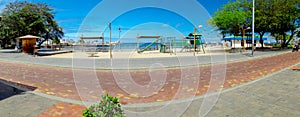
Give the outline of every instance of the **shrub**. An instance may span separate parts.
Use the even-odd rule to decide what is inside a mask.
[[[274,43],[273,48],[281,48],[281,44],[275,44]]]
[[[118,98],[112,97],[107,94],[103,96],[102,97],[102,101],[100,103],[96,104],[95,104],[91,106],[85,110],[83,112],[83,116],[86,117],[125,117],[124,113],[119,102]]]

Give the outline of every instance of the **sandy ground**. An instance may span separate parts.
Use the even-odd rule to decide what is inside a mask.
[[[124,51],[116,50],[112,52],[113,59],[114,58],[155,58],[170,57],[189,56],[194,56],[194,52],[193,51],[187,52],[179,52],[180,50],[176,50],[179,51],[175,53],[160,53],[159,50],[151,51],[146,51],[142,53],[137,53],[137,51]],[[101,59],[105,59],[110,58],[110,52],[74,52],[72,53],[67,53],[59,54],[48,56],[43,56],[46,58],[86,58]],[[197,52],[196,51],[195,56],[208,56],[218,54],[225,54],[225,50],[221,48],[208,48],[205,50],[205,54],[203,51]],[[220,50],[217,52],[213,52],[213,50]]]

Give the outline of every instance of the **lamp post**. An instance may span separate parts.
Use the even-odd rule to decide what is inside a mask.
[[[203,25],[199,25],[198,28],[197,27],[194,27],[194,57],[196,54],[196,34],[197,36],[196,32],[199,27],[200,29],[202,26]]]
[[[121,27],[120,25],[118,29],[119,31],[119,39],[120,39]]]
[[[242,40],[241,44],[243,49],[246,49],[244,48],[245,40],[244,42],[245,31],[251,29],[250,27],[246,27],[248,28],[243,28],[242,31]]]
[[[121,31],[121,26],[119,26],[119,42],[120,42],[120,35]],[[119,50],[121,50],[121,43],[120,43],[119,44]]]
[[[255,0],[253,0],[253,4],[252,8],[253,6],[252,11],[252,57],[254,57],[254,39],[255,35],[254,37],[255,28],[254,30],[255,26]]]
[[[110,43],[109,41],[110,49],[110,59],[112,59],[112,42],[111,44],[112,40],[112,36],[111,23],[109,21],[108,24],[110,32]]]

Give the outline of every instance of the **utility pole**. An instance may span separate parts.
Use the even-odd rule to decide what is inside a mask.
[[[118,31],[119,29],[119,41],[120,39],[121,27],[119,25]]]
[[[112,34],[111,23],[109,21],[108,24],[110,32],[110,44],[109,42],[110,46],[110,59],[112,59]]]
[[[255,29],[255,0],[253,0],[253,4],[252,8],[253,6],[252,11],[252,57],[254,57],[254,41],[255,35],[254,37]]]
[[[196,47],[197,49],[196,44],[196,36],[197,34],[196,33],[198,28],[202,28],[202,25],[197,26],[199,27],[194,27],[194,57],[196,54],[195,55],[196,51]],[[199,39],[200,39],[200,38],[199,37]]]
[[[195,57],[196,49],[196,32],[197,28],[195,26],[194,31],[194,55]]]
[[[121,27],[119,25],[119,50],[121,50],[121,49],[120,36],[121,31]]]

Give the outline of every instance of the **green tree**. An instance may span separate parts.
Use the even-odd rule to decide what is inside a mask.
[[[245,25],[249,25],[249,16],[250,14],[248,10],[245,10],[246,7],[244,7],[245,0],[237,0],[239,1],[231,2],[229,3],[224,5],[219,11],[215,12],[213,17],[210,21],[210,25],[212,25],[218,27],[218,29],[222,34],[224,36],[227,34],[237,36],[237,35],[241,35],[241,31],[243,28],[244,27],[248,27]]]
[[[60,39],[56,38],[52,40],[52,43],[59,44],[60,43]]]
[[[276,9],[273,10],[273,14],[271,28],[272,30],[270,31],[273,37],[282,37],[282,47],[287,47],[288,43],[292,40],[297,33],[298,30],[296,29],[300,28],[299,22],[300,18],[300,9],[299,4],[300,6],[300,1],[298,0],[274,0],[273,4]],[[290,36],[287,35],[291,34],[290,35]]]
[[[255,9],[255,33],[260,34],[260,42],[263,43],[263,36],[267,33],[271,33],[272,36],[276,37],[282,37],[283,42],[281,47],[286,47],[296,34],[299,34],[300,22],[300,0],[256,0]],[[242,21],[249,22],[248,24],[251,24],[251,21],[248,19],[252,19],[251,10],[252,12],[252,1],[244,0],[237,0],[234,2],[230,2],[222,7],[219,11],[215,12],[215,14],[211,20],[211,24],[218,27],[219,31],[224,35],[228,34],[232,34],[237,35],[239,30],[238,26],[242,26]],[[287,36],[289,34],[292,36]],[[239,18],[239,20],[236,19]]]
[[[84,44],[85,42],[83,39],[79,39],[77,42],[77,43]]]
[[[259,40],[262,46],[263,47],[264,47],[263,42],[264,44],[263,37],[265,34],[266,33],[271,31],[271,26],[269,25],[273,23],[272,21],[274,20],[269,20],[273,18],[273,13],[275,9],[274,5],[274,0],[256,0],[255,9],[255,33],[259,34],[260,38],[260,40]],[[248,8],[252,10],[252,2],[248,2]]]
[[[24,1],[20,2],[16,1],[15,2],[9,3],[4,9],[2,13],[2,19],[0,23],[1,27],[0,31],[1,40],[5,43],[1,43],[4,44],[8,42],[15,41],[15,38],[18,37],[30,34],[42,37],[42,38],[37,40],[39,46],[45,41],[49,39],[61,38],[64,34],[61,27],[60,27],[54,19],[54,14],[53,9],[48,6],[47,4],[43,3],[39,3],[35,4]]]

